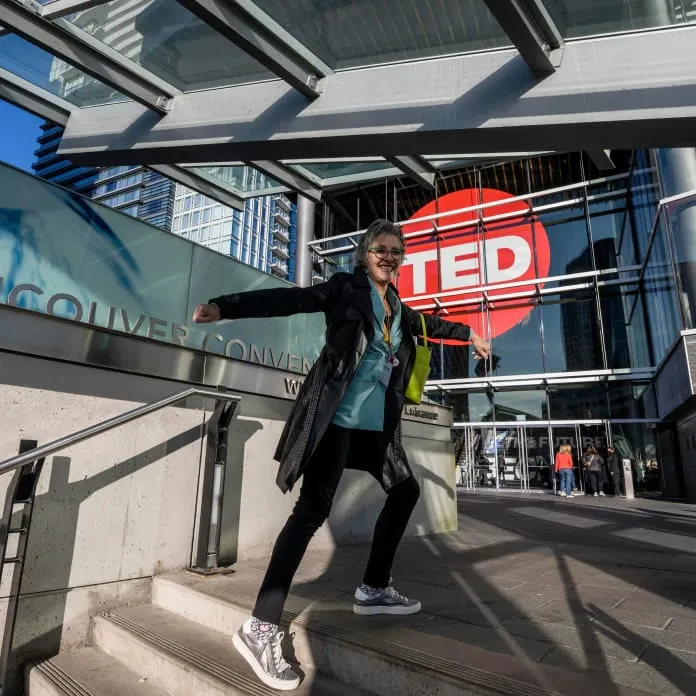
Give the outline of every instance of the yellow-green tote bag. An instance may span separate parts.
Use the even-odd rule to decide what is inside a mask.
[[[418,405],[421,401],[425,384],[430,372],[431,350],[428,346],[427,339],[427,334],[425,322],[423,315],[421,313],[421,318],[423,338],[423,345],[418,345],[416,340],[416,352],[414,365],[405,394],[405,398],[407,402]]]

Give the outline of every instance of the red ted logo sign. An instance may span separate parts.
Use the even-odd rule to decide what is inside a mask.
[[[447,319],[467,324],[484,337],[493,338],[502,334],[525,319],[537,303],[531,298],[494,301],[495,296],[534,289],[532,285],[514,288],[521,282],[549,276],[550,256],[548,237],[543,226],[535,216],[529,214],[529,205],[524,201],[505,202],[513,195],[493,189],[466,189],[440,197],[437,206],[434,200],[416,212],[411,220],[471,207],[483,203],[497,203],[484,209],[483,217],[507,216],[502,220],[493,220],[482,224],[471,223],[479,219],[479,210],[472,210],[439,217],[434,221],[441,230],[437,234],[431,221],[407,222],[402,225],[404,234],[426,231],[434,233],[407,240],[406,253],[398,284],[400,295],[415,309],[424,304],[428,295],[443,293],[438,299],[448,310]],[[486,288],[490,303],[490,328],[480,304],[483,297],[482,286]],[[447,307],[448,303],[467,301],[456,307]]]

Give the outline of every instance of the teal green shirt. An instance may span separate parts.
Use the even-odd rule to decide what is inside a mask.
[[[384,306],[374,284],[370,278],[371,298],[373,311],[374,335],[363,357],[334,418],[333,423],[345,428],[375,431],[383,430],[384,420],[386,387],[380,381],[390,354],[384,339],[383,327],[385,316]],[[400,322],[401,316],[401,302],[397,299],[391,306],[397,305],[393,316],[391,331],[392,351],[395,355],[401,345],[402,335]],[[394,299],[393,291],[388,290],[390,298]]]

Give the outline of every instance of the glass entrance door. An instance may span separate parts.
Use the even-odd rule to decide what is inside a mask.
[[[530,489],[554,491],[554,485],[553,464],[554,460],[548,426],[527,426],[523,428],[524,432],[526,467],[526,488]]]
[[[582,493],[585,489],[584,484],[584,475],[582,465],[582,455],[579,425],[561,425],[557,426],[552,426],[552,448],[553,460],[555,463],[555,456],[562,445],[571,445],[571,454],[574,465],[574,490]],[[554,492],[557,490],[559,482],[554,474]]]
[[[472,424],[457,430],[455,437],[455,453],[457,465],[457,484],[469,490],[473,490],[477,488],[498,488],[498,478],[495,453],[498,449],[495,430],[492,426]]]

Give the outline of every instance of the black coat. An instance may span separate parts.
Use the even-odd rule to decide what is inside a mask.
[[[305,466],[333,419],[374,333],[374,318],[368,276],[362,268],[352,273],[336,273],[329,281],[310,288],[281,288],[221,296],[209,301],[218,305],[223,319],[286,316],[302,313],[323,312],[326,318],[326,343],[319,357],[302,384],[276,450],[275,459],[280,462],[277,483],[283,492],[290,491],[302,474]],[[383,433],[378,433],[374,458],[351,462],[350,466],[371,472],[386,490],[412,475],[401,441],[399,424],[405,400],[404,395],[415,361],[415,345],[413,337],[422,334],[420,313],[402,304],[401,309],[402,342],[397,355],[399,365],[393,369],[386,397]],[[435,316],[424,315],[428,337],[466,341],[470,338],[470,327],[445,321]]]
[[[618,456],[615,451],[614,453],[608,454],[606,462],[608,471],[612,475],[621,473],[621,468]]]

